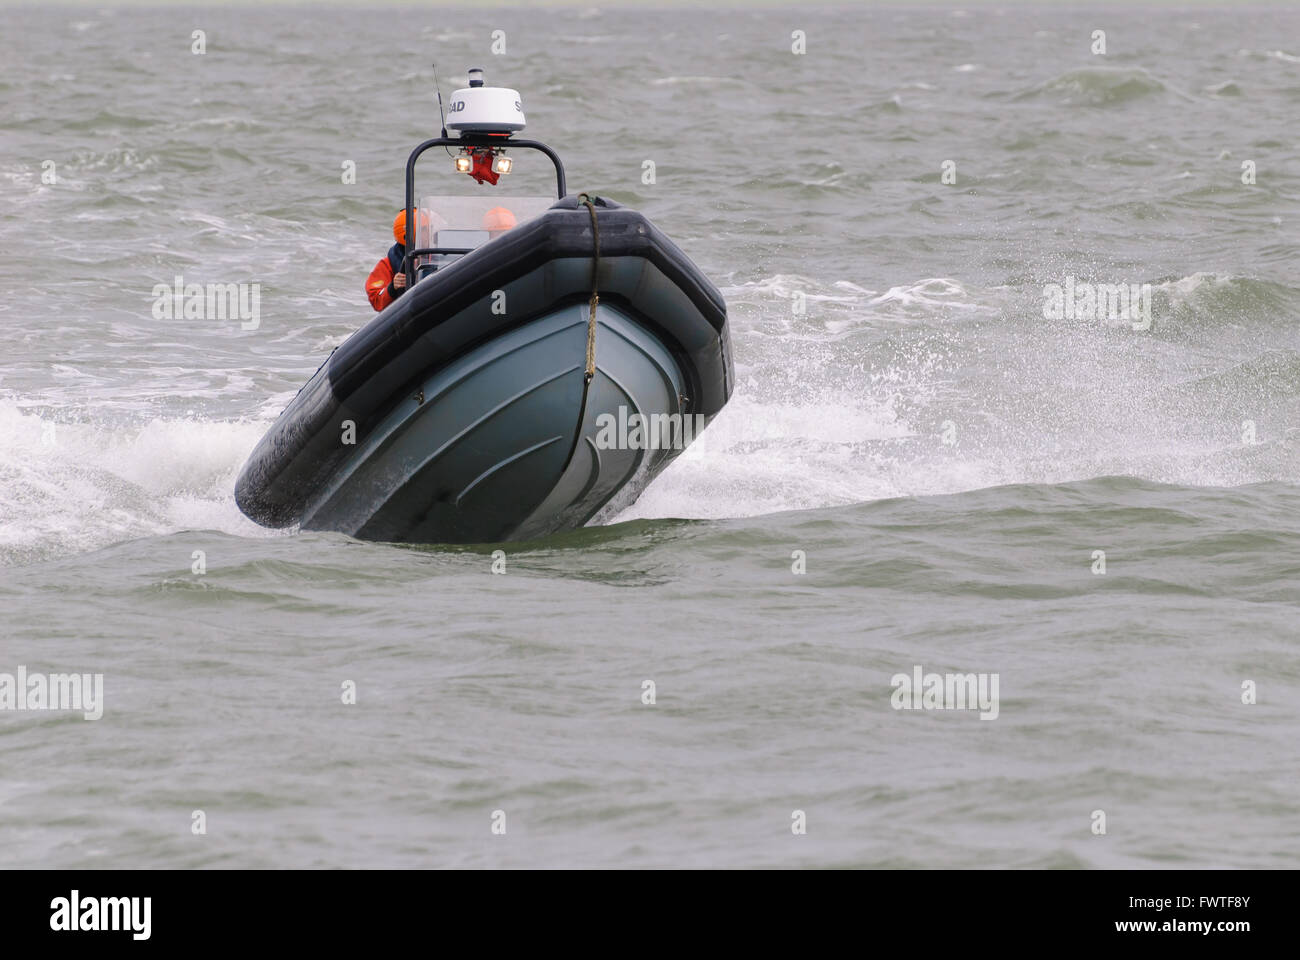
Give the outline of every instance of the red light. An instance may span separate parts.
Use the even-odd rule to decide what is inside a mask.
[[[494,185],[498,182],[499,174],[493,169],[494,153],[490,148],[482,151],[474,151],[473,156],[473,166],[468,175],[480,183],[486,182]]]

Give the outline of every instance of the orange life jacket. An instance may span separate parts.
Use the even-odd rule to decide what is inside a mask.
[[[381,311],[404,293],[406,288],[398,290],[391,287],[391,282],[396,273],[400,272],[405,251],[402,245],[394,244],[385,258],[380,260],[371,272],[366,282],[366,292],[374,311]]]

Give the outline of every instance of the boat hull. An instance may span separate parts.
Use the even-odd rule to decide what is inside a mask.
[[[428,377],[378,424],[305,508],[302,528],[339,530],[363,539],[426,542],[490,542],[537,538],[585,524],[617,494],[632,485],[638,492],[679,450],[644,436],[629,441],[612,423],[681,423],[682,375],[670,354],[650,333],[613,307],[598,306],[596,374],[588,387],[584,377],[588,305],[574,304],[476,349]]]
[[[716,415],[730,396],[733,377],[723,297],[674,244],[637,212],[597,199],[601,254],[597,258],[590,212],[569,197],[538,217],[426,277],[338,348],[297,395],[249,458],[236,484],[236,500],[245,514],[263,525],[340,531],[363,539],[417,542],[494,542],[537,538],[583,525],[602,511],[628,504]],[[585,378],[592,282],[599,290],[592,379]]]

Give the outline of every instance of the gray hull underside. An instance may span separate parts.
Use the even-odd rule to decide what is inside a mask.
[[[683,379],[677,364],[656,337],[619,310],[603,303],[597,307],[596,373],[589,387],[583,387],[589,305],[574,302],[466,353],[410,391],[354,448],[331,478],[306,505],[301,528],[338,530],[364,539],[421,542],[492,542],[538,538],[584,524],[622,490],[629,501],[677,452],[674,441],[692,428],[682,412]],[[680,427],[678,434],[620,436],[610,425],[636,421]]]

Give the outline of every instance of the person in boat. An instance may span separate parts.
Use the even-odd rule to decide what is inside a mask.
[[[366,284],[366,292],[369,300],[375,311],[381,311],[402,295],[407,287],[407,276],[401,271],[405,255],[406,227],[406,212],[404,208],[398,212],[393,224],[393,235],[396,242],[389,250],[386,256],[378,262],[368,277]]]
[[[489,232],[489,237],[493,239],[517,225],[517,219],[511,210],[505,207],[498,206],[488,210],[483,219],[483,229]]]

